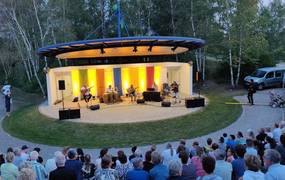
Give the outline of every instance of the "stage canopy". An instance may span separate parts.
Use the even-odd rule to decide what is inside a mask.
[[[90,40],[74,41],[75,42],[64,43],[43,47],[38,50],[38,54],[41,56],[51,57],[55,57],[59,59],[71,59],[94,58],[119,57],[140,57],[159,56],[174,55],[186,52],[195,49],[200,48],[205,45],[205,41],[201,39],[185,37],[158,36],[157,36],[151,36],[147,37],[133,37],[111,38]]]

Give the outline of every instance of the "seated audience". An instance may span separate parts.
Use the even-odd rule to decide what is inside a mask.
[[[75,180],[77,179],[77,175],[76,174],[72,169],[69,169],[65,167],[66,161],[65,156],[61,153],[57,153],[55,157],[55,161],[57,168],[55,170],[51,171],[49,176],[49,180]]]
[[[244,160],[245,148],[243,145],[237,145],[235,149],[236,149],[237,159],[236,159],[232,161],[233,173],[233,180],[237,180],[241,177],[243,176],[245,169],[245,164]]]
[[[6,156],[6,163],[2,164],[0,168],[1,176],[3,180],[17,180],[17,178],[19,175],[18,167],[16,166],[12,163],[14,159],[14,153],[10,152],[8,152]]]
[[[181,173],[182,178],[186,180],[186,179],[189,180],[195,180],[196,178],[196,169],[194,165],[192,163],[188,164],[189,156],[186,152],[182,152],[179,154],[180,160],[181,158],[182,168],[182,175]]]
[[[269,149],[265,151],[264,158],[263,156],[265,168],[267,168],[267,171],[265,175],[265,179],[268,180],[283,180],[285,176],[285,166],[280,164],[281,157],[278,151],[271,149]]]
[[[211,138],[208,138],[207,141],[207,143],[205,147],[204,148],[206,153],[208,153],[212,151],[213,151],[212,146],[212,144],[213,142]]]
[[[162,157],[158,152],[154,151],[151,155],[152,161],[154,165],[155,166],[151,169],[149,175],[150,173],[150,179],[159,180],[167,179],[168,177],[169,172],[168,171],[168,167],[166,165],[162,164]]]
[[[199,145],[200,144],[196,141],[195,140],[192,144],[192,146],[190,150],[190,158],[193,158],[191,157],[196,156],[196,149]]]
[[[24,162],[22,158],[21,157],[21,149],[17,148],[15,148],[14,153],[15,157],[14,158],[13,164],[17,166],[18,167]]]
[[[218,149],[214,151],[214,153],[216,161],[214,173],[215,174],[219,176],[223,179],[227,179],[231,180],[232,178],[232,173],[233,169],[231,163],[230,163],[226,161],[225,162],[226,152],[220,149]]]
[[[68,158],[65,163],[65,168],[69,170],[73,170],[71,171],[75,172],[77,179],[78,180],[82,179],[82,172],[81,174],[82,165],[81,161],[77,160],[77,154],[75,150],[74,149],[70,149],[68,152],[67,156]]]
[[[144,171],[143,168],[143,160],[141,158],[137,157],[132,160],[133,165],[133,169],[128,171],[126,175],[126,180],[147,180],[149,179],[149,175],[148,172]]]
[[[180,141],[180,145],[183,145],[185,149],[185,152],[189,155],[190,154],[190,150],[186,145],[186,140],[185,139],[181,139]]]
[[[249,139],[255,140],[255,135],[253,130],[252,129],[248,129],[247,131],[247,135],[246,138]]]
[[[223,137],[220,137],[219,140],[218,144],[219,148],[220,149],[226,152],[226,145],[225,141]]]
[[[243,178],[245,180],[264,180],[264,174],[260,171],[261,167],[261,162],[256,155],[252,155],[250,154],[245,156],[245,164],[247,169],[246,170],[244,173]]]
[[[83,148],[78,148],[76,149],[77,155],[77,160],[79,160],[83,163],[84,163],[84,159],[85,159],[83,150],[81,149]]]
[[[154,166],[154,165],[151,161],[151,153],[154,152],[150,150],[146,152],[145,155],[145,161],[143,163],[143,170],[147,171],[148,173]]]
[[[113,169],[111,169],[112,163],[112,157],[110,155],[106,154],[101,158],[101,169],[96,170],[95,180],[105,180],[109,179],[114,180],[119,180],[119,175],[117,170]]]
[[[203,168],[206,173],[204,176],[201,176],[196,179],[198,180],[221,180],[223,179],[219,176],[214,174],[215,164],[215,160],[214,158],[209,156],[204,156],[202,160],[202,164]]]
[[[274,128],[272,132],[274,140],[278,143],[280,139],[281,134],[281,130],[278,123],[275,123],[274,126]]]
[[[21,157],[23,161],[27,161],[29,158],[29,154],[28,153],[29,149],[28,146],[24,145],[23,145],[21,149]]]
[[[182,176],[181,178],[182,169],[182,165],[180,161],[176,159],[177,160],[171,160],[169,164],[169,176],[168,180],[183,180]]]

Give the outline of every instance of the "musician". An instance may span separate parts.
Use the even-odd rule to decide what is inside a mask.
[[[87,104],[89,102],[92,96],[92,94],[90,92],[90,88],[89,88],[85,85],[83,85],[81,89],[81,93],[83,96],[83,98]]]
[[[170,92],[170,85],[169,87],[168,83],[163,83],[162,94],[162,96],[169,96]]]
[[[171,90],[172,90],[174,95],[173,98],[175,98],[175,104],[178,98],[179,93],[178,95],[179,91],[179,86],[177,82],[176,81],[172,81],[174,82],[171,84]]]
[[[10,116],[11,99],[11,85],[8,84],[8,82],[5,82],[5,84],[2,88],[2,93],[4,96],[5,100],[6,116]]]
[[[136,92],[136,90],[133,86],[132,84],[128,89],[127,92],[128,90],[128,94],[131,98],[131,102],[136,101],[136,95],[137,97]]]
[[[114,103],[114,102],[119,100],[119,98],[117,88],[114,89],[110,84],[106,90],[106,93],[108,97],[108,100],[106,101],[110,102]]]

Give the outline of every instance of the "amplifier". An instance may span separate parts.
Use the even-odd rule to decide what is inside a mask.
[[[77,119],[81,117],[80,114],[80,109],[63,109],[59,110],[59,120],[70,119]]]
[[[205,106],[205,98],[200,97],[200,99],[198,96],[197,98],[193,98],[185,99],[185,104],[186,108],[190,108],[201,107]]]

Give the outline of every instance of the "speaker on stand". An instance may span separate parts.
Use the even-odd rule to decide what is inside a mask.
[[[58,80],[58,86],[60,91],[61,89],[62,95],[62,101],[63,111],[64,109],[64,97],[63,92],[65,89],[65,81],[63,80]]]

